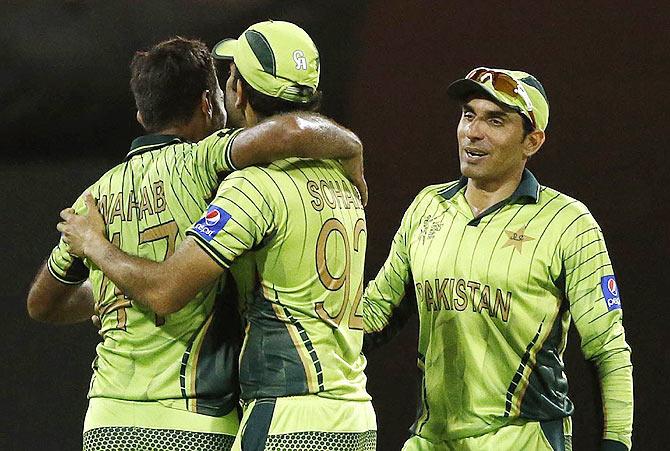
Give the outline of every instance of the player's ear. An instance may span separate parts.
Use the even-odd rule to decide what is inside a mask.
[[[235,82],[235,89],[234,91],[236,95],[235,107],[243,111],[245,110],[248,99],[247,95],[243,88],[241,80],[237,79]]]
[[[211,94],[209,90],[204,90],[201,96],[200,108],[202,112],[207,118],[211,119],[213,115],[213,101],[211,97]]]
[[[144,128],[146,129],[145,123],[144,122],[143,117],[140,111],[138,110],[136,113],[136,119],[139,124]]]
[[[545,134],[543,130],[536,129],[531,132],[525,137],[523,145],[524,145],[524,153],[527,158],[529,158],[535,154],[541,147],[545,140]]]

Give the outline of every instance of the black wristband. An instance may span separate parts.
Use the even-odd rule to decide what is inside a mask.
[[[629,451],[627,446],[620,442],[614,440],[606,439],[602,441],[601,450],[602,451]]]

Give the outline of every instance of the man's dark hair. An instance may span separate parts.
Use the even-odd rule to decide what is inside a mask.
[[[237,81],[240,80],[244,91],[247,95],[249,103],[254,110],[264,117],[268,117],[277,114],[299,111],[305,111],[318,112],[321,101],[321,91],[315,91],[309,102],[304,103],[294,102],[279,98],[270,96],[260,92],[255,89],[249,84],[235,67],[233,74],[233,84],[234,90],[237,85]],[[303,88],[311,90],[308,86]]]
[[[535,130],[535,128],[532,124],[532,123],[528,117],[520,113],[519,114],[521,115],[523,124],[523,137],[525,140],[525,137]]]
[[[148,51],[136,51],[131,64],[131,77],[130,86],[135,100],[136,106],[142,117],[145,128],[148,132],[155,132],[167,127],[189,122],[204,90],[215,92],[217,83],[210,51],[202,41],[176,37],[156,44]]]

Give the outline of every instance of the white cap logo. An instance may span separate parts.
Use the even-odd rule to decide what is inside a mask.
[[[299,70],[307,70],[307,62],[303,51],[299,50],[295,50],[293,53],[293,59],[296,65],[296,69]]]

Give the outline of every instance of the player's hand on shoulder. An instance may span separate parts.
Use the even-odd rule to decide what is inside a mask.
[[[339,160],[344,169],[349,180],[355,185],[358,190],[361,202],[363,206],[366,206],[368,201],[368,189],[366,181],[364,177],[363,152],[362,152],[352,157]]]
[[[58,223],[57,228],[62,234],[63,240],[69,247],[68,252],[81,258],[86,257],[86,252],[87,246],[94,245],[96,239],[105,239],[105,225],[104,220],[97,207],[96,202],[90,193],[86,193],[84,198],[88,212],[85,214],[76,214],[73,208],[66,208],[60,212],[60,217],[64,220]]]

